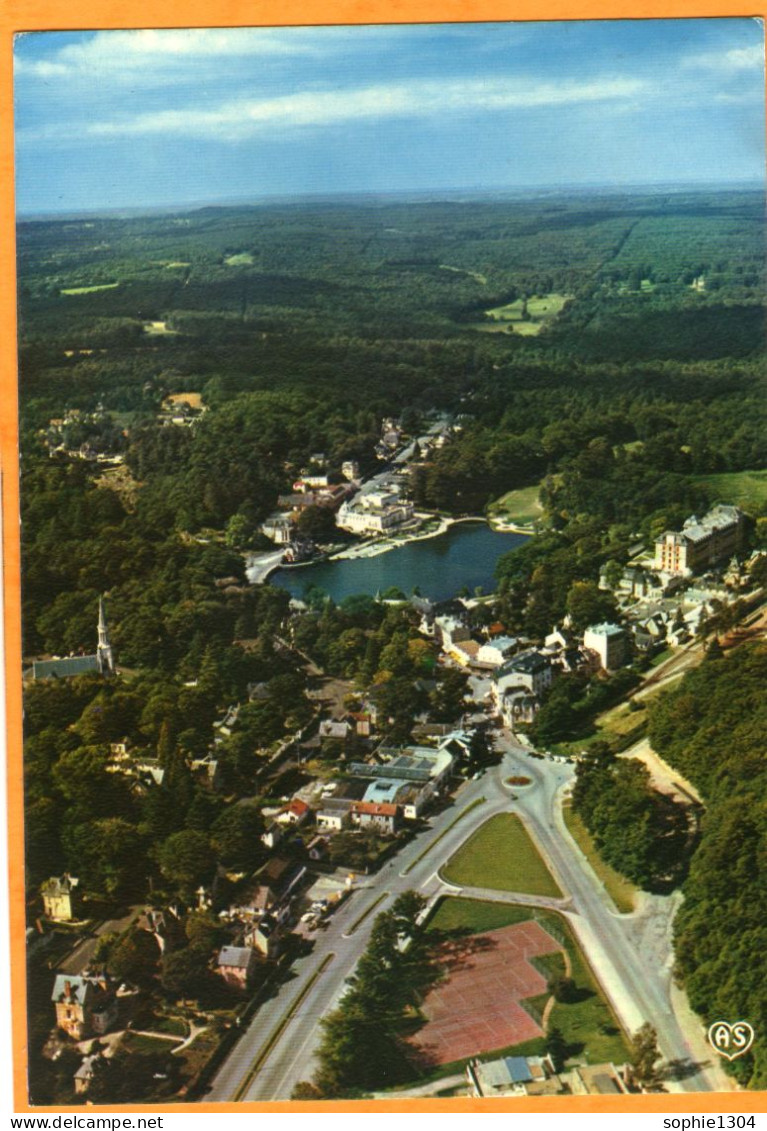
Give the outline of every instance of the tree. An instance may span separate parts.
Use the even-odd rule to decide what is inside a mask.
[[[192,944],[182,949],[166,953],[163,957],[161,965],[161,982],[164,990],[173,998],[188,997],[199,999],[212,977],[209,966],[210,952],[205,945]]]
[[[568,1046],[560,1029],[556,1027],[551,1027],[547,1033],[545,1039],[545,1052],[551,1058],[555,1071],[559,1072],[563,1070],[568,1053]]]
[[[566,609],[571,618],[573,631],[578,635],[591,625],[614,620],[618,614],[615,598],[611,592],[600,589],[595,581],[575,581],[568,590],[566,602]]]
[[[148,867],[143,836],[135,825],[120,817],[106,817],[82,823],[66,830],[65,835],[72,871],[78,871],[88,887],[107,896],[119,898],[143,892]]]
[[[159,863],[162,874],[174,884],[183,895],[190,896],[203,881],[209,880],[215,863],[214,853],[209,840],[205,834],[196,830],[183,830],[169,836],[161,846],[159,854]]]
[[[290,1099],[295,1100],[318,1100],[324,1098],[324,1094],[316,1085],[309,1081],[300,1081],[293,1088]]]
[[[577,988],[573,979],[564,975],[555,975],[548,979],[547,988],[557,1002],[564,1003],[570,1003],[577,999]]]
[[[468,676],[463,672],[454,668],[442,668],[440,672],[439,680],[436,689],[430,693],[429,698],[431,713],[435,721],[451,722],[459,718],[465,709],[465,700],[468,688]]]
[[[649,1022],[645,1022],[632,1038],[630,1046],[630,1061],[635,1079],[644,1088],[650,1088],[656,1086],[659,1080],[659,1075],[656,1065],[661,1056],[657,1041],[657,1032]]]
[[[157,941],[149,932],[135,929],[129,931],[118,940],[111,949],[107,963],[109,971],[119,980],[134,983],[142,989],[149,989],[154,985],[159,969],[160,953]]]
[[[301,513],[296,524],[298,532],[303,536],[319,543],[328,542],[338,538],[338,532],[333,511],[329,506],[312,505],[304,509]]]
[[[251,870],[257,865],[263,856],[264,851],[260,839],[264,829],[264,820],[259,807],[251,802],[227,806],[211,827],[211,844],[220,863],[226,868],[241,872]]]

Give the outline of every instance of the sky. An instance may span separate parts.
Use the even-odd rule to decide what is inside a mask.
[[[757,19],[712,19],[163,30],[30,33],[16,37],[15,50],[17,206],[21,215],[161,206],[308,194],[509,190],[528,188],[763,181],[765,167],[764,31]]]

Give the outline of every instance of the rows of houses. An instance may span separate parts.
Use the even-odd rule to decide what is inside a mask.
[[[412,746],[400,749],[380,747],[369,761],[350,763],[348,775],[326,792],[315,815],[318,831],[333,833],[349,827],[374,828],[383,833],[394,834],[402,822],[418,819],[427,805],[446,791],[460,753],[468,750],[468,738],[461,731],[442,739],[437,747]]]

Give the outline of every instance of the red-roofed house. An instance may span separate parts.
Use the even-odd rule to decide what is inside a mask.
[[[276,819],[281,824],[286,824],[299,825],[304,823],[308,818],[311,812],[310,806],[306,802],[299,798],[293,798],[283,809],[279,814]]]
[[[463,666],[468,666],[477,662],[478,654],[480,647],[480,643],[470,639],[469,640],[453,641],[449,650],[449,655]]]
[[[350,812],[354,822],[362,827],[375,827],[382,831],[392,833],[396,831],[398,820],[398,807],[390,803],[384,803],[359,801],[352,804]]]

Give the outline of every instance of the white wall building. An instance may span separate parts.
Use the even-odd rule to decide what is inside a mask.
[[[608,671],[614,670],[620,667],[627,661],[627,639],[625,630],[614,624],[606,623],[588,627],[584,634],[583,643],[585,648],[591,649],[599,655],[602,668]]]

